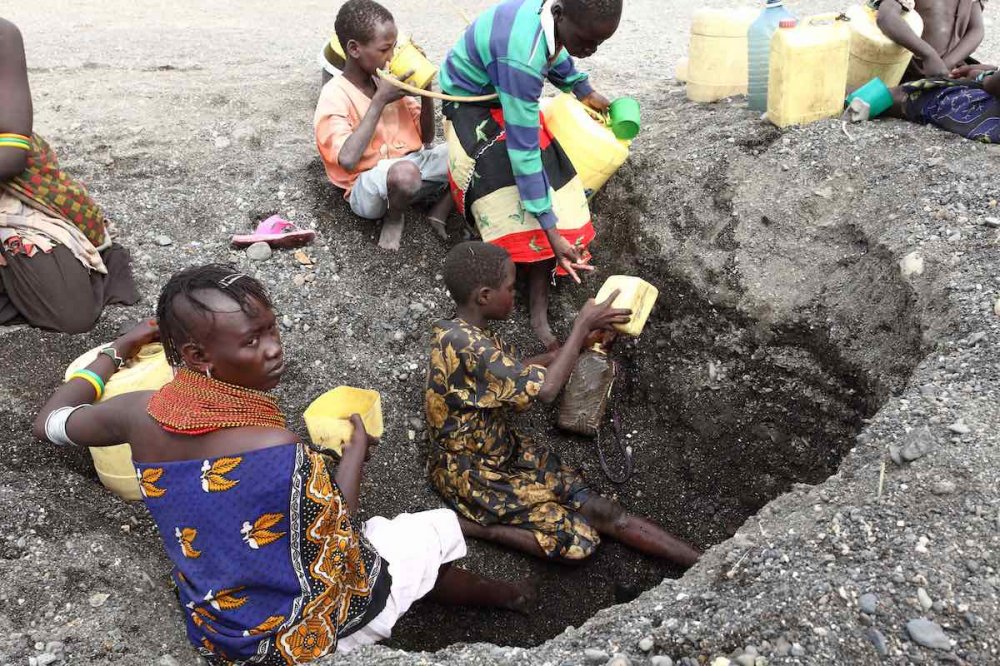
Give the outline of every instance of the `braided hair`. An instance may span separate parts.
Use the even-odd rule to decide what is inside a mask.
[[[335,31],[339,42],[346,53],[348,41],[353,40],[360,44],[366,44],[375,38],[375,28],[382,23],[394,21],[393,15],[383,6],[372,0],[348,0],[341,7],[335,20]]]
[[[467,241],[458,244],[449,252],[445,259],[443,273],[446,286],[456,304],[461,305],[467,303],[471,295],[477,290],[483,287],[499,288],[505,277],[504,269],[511,256],[503,248],[480,241]]]
[[[271,300],[264,286],[257,280],[236,270],[233,266],[224,264],[209,264],[185,269],[173,275],[164,286],[160,294],[157,306],[157,318],[161,339],[168,361],[175,367],[182,365],[181,347],[193,339],[191,332],[191,322],[178,312],[178,304],[183,302],[202,315],[211,315],[215,310],[198,297],[197,293],[204,291],[218,291],[233,299],[245,314],[252,315],[260,305],[273,309]]]

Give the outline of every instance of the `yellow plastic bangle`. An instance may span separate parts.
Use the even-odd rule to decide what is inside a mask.
[[[95,378],[84,372],[79,371],[72,374],[69,379],[82,379],[90,383],[95,390],[96,396],[94,401],[99,401],[103,395],[104,390],[100,383]]]

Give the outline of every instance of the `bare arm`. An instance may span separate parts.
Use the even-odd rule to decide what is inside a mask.
[[[940,55],[926,42],[910,28],[903,18],[904,10],[902,6],[894,0],[884,0],[879,7],[877,17],[877,24],[884,34],[895,42],[913,53],[914,58],[918,63],[921,72],[929,76],[939,75],[946,76],[949,70]]]
[[[341,167],[351,173],[355,172],[366,148],[370,143],[382,113],[386,106],[402,98],[406,93],[388,83],[380,77],[376,81],[376,90],[368,110],[357,128],[344,143],[338,154],[338,161]]]
[[[556,353],[555,358],[547,368],[544,382],[536,398],[547,404],[552,403],[560,393],[571,374],[588,335],[593,331],[611,328],[612,324],[623,324],[628,322],[631,315],[631,310],[611,308],[611,305],[620,292],[616,289],[605,302],[598,304],[592,299],[588,300],[576,318],[571,334],[564,345]]]
[[[421,102],[420,123],[421,139],[424,144],[431,144],[434,140],[436,135],[435,108],[433,99],[426,97],[422,97]]]
[[[0,18],[0,133],[10,133],[31,136],[33,129],[33,110],[22,38],[17,26],[6,20]],[[26,167],[27,152],[18,148],[0,147],[0,181],[7,181],[22,173]]]
[[[362,480],[364,464],[368,456],[369,448],[378,441],[367,434],[362,419],[358,414],[353,414],[350,419],[354,429],[349,444],[344,448],[335,478],[336,483],[345,499],[350,513],[354,514],[358,511],[360,503],[360,485]]]
[[[982,9],[979,2],[972,2],[970,21],[967,31],[952,51],[944,56],[945,64],[952,68],[960,66],[973,54],[983,41],[985,33]]]
[[[135,411],[137,401],[148,400],[148,393],[140,392],[113,399],[107,402],[73,414],[67,424],[67,434],[72,441],[81,446],[102,446],[118,444],[127,441],[127,417]],[[75,379],[61,385],[40,410],[33,424],[32,432],[39,440],[48,441],[45,431],[46,420],[53,411],[61,408],[92,404],[96,399],[96,391],[90,383],[81,379]],[[145,344],[158,339],[158,329],[153,322],[145,322],[119,338],[111,345],[123,359],[131,357]],[[116,371],[114,363],[108,356],[102,354],[86,368],[100,376],[106,382]]]

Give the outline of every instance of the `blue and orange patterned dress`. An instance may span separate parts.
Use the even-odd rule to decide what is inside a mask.
[[[338,641],[369,622],[384,609],[391,585],[387,566],[351,518],[345,500],[329,474],[323,457],[303,444],[287,444],[235,456],[166,463],[135,465],[145,503],[157,524],[167,552],[175,567],[173,575],[186,617],[188,638],[211,663],[300,664],[334,652]]]

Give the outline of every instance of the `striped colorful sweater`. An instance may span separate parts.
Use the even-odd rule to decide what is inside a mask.
[[[555,228],[557,220],[552,210],[549,181],[543,169],[539,139],[539,103],[546,78],[561,91],[572,92],[581,100],[593,91],[586,73],[578,72],[565,48],[551,58],[541,10],[549,11],[549,4],[539,0],[506,0],[480,14],[448,54],[439,75],[443,93],[460,96],[470,96],[498,92],[506,124],[506,145],[519,193],[525,210],[535,215],[543,229]]]

